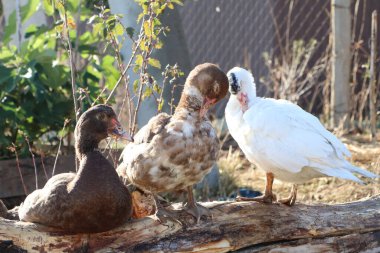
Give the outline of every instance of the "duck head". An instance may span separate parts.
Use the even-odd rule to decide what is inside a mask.
[[[200,112],[200,116],[203,117],[207,112],[210,107],[225,97],[228,91],[228,79],[226,75],[217,65],[209,63],[205,63],[197,66],[191,71],[187,79],[185,84],[183,93],[178,107],[183,107],[194,110]]]
[[[75,129],[76,145],[77,148],[80,153],[91,151],[95,149],[98,145],[100,141],[108,137],[120,138],[125,139],[129,141],[134,141],[131,137],[121,126],[119,122],[115,113],[111,107],[106,105],[97,105],[92,107],[82,114],[78,121]]]
[[[228,71],[227,75],[229,83],[229,91],[231,94],[231,99],[236,99],[238,100],[243,111],[247,110],[249,103],[253,101],[256,96],[256,87],[253,76],[248,70],[239,67],[235,67]]]

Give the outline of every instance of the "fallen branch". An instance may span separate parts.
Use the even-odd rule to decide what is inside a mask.
[[[0,219],[0,240],[12,240],[14,245],[30,252],[70,252],[74,251],[87,252],[154,252],[159,251],[170,252],[174,251],[221,252],[247,248],[247,252],[266,252],[272,249],[298,249],[304,252],[322,251],[327,252],[355,252],[363,250],[370,250],[377,253],[380,249],[380,194],[367,200],[337,205],[311,205],[297,204],[292,207],[276,204],[270,205],[245,202],[214,202],[202,204],[210,208],[213,216],[212,220],[201,220],[200,224],[195,225],[192,217],[185,215],[181,219],[182,224],[173,221],[167,221],[162,224],[149,217],[129,222],[118,228],[104,233],[68,235],[53,229],[29,223]]]

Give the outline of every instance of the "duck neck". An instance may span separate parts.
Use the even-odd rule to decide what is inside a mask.
[[[256,86],[254,82],[252,82],[252,85],[247,85],[243,90],[247,96],[249,103],[249,104],[254,103],[257,98],[256,95]]]
[[[86,154],[95,151],[98,147],[99,141],[92,137],[83,133],[79,133],[76,137],[75,147],[76,149],[76,153],[79,160]]]
[[[195,114],[199,113],[203,103],[203,97],[197,88],[194,87],[189,85],[187,87],[185,84],[185,87],[181,97],[178,105],[175,111],[175,113],[181,112],[181,111],[185,110],[191,113],[195,113]]]

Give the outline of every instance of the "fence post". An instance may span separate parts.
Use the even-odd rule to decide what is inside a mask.
[[[350,101],[350,89],[349,85],[350,75],[350,68],[351,52],[350,48],[351,44],[351,23],[350,0],[331,0],[332,24],[332,34],[333,38],[332,53],[332,71],[331,94],[331,124],[334,128],[343,123],[344,128],[348,128],[348,114],[350,110],[349,99]]]
[[[377,28],[377,11],[375,10],[372,14],[372,18],[371,41],[371,45],[370,68],[370,118],[371,134],[371,138],[374,143],[376,140],[376,105],[377,95],[376,91],[377,77],[376,67],[377,49],[377,35],[378,37]]]

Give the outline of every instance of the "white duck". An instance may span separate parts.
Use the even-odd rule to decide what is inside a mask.
[[[329,176],[352,180],[359,183],[363,182],[351,173],[357,173],[374,179],[377,175],[352,165],[344,158],[352,155],[341,141],[331,133],[325,129],[317,118],[306,112],[298,106],[288,101],[257,97],[253,75],[248,71],[239,67],[235,67],[228,72],[230,97],[225,110],[226,121],[231,135],[237,142],[249,161],[266,171],[267,182],[264,196],[253,198],[237,198],[241,201],[256,201],[270,203],[276,199],[272,191],[274,176],[282,181],[294,183],[289,197],[278,201],[291,206],[295,203],[297,191],[297,185],[313,178]]]

